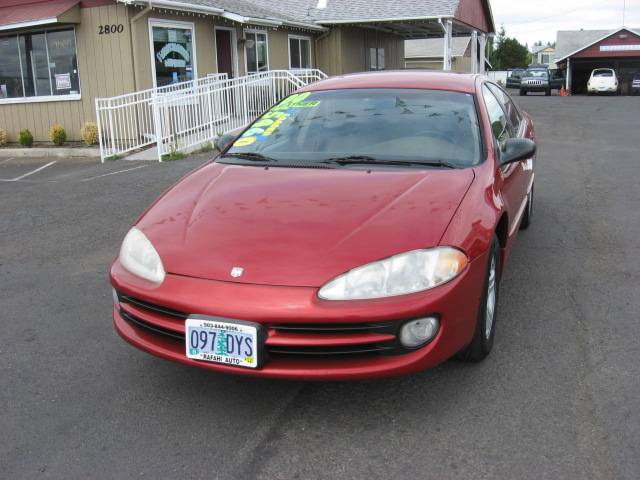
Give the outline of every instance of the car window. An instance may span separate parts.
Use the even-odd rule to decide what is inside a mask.
[[[593,76],[596,77],[613,77],[613,72],[610,70],[596,70],[593,72]]]
[[[548,72],[544,70],[527,70],[525,77],[541,78],[545,79],[548,78]]]
[[[482,161],[482,145],[478,118],[473,95],[459,92],[419,89],[368,88],[364,89],[340,89],[299,93],[286,98],[263,115],[246,130],[227,153],[234,155],[249,154],[266,156],[282,163],[295,161],[297,165],[355,156],[365,156],[388,161],[437,162],[445,161],[460,166],[472,166]]]
[[[511,137],[509,123],[506,114],[498,100],[485,84],[483,87],[483,94],[493,134],[501,148],[507,140]]]
[[[522,117],[513,101],[505,91],[497,85],[489,83],[487,86],[496,97],[506,113],[511,129],[511,136],[517,136],[519,131],[522,120]]]

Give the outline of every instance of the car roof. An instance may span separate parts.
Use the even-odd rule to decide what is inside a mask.
[[[423,89],[441,90],[465,93],[475,93],[475,85],[478,74],[465,74],[449,72],[421,70],[366,72],[332,77],[306,86],[300,91],[315,91],[345,89],[388,88]]]

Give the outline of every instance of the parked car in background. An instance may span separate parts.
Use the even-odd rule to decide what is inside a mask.
[[[550,81],[551,89],[559,90],[566,86],[566,78],[563,71],[557,69],[555,70],[549,70]]]
[[[536,148],[533,119],[516,105],[503,89],[483,76],[409,71],[355,74],[317,82],[284,99],[249,126],[239,137],[223,136],[217,143],[220,155],[181,180],[148,208],[127,234],[110,272],[115,328],[124,339],[140,349],[166,359],[219,372],[266,377],[311,380],[364,379],[412,373],[434,366],[457,354],[466,361],[478,362],[488,356],[494,343],[500,280],[519,229],[529,226],[532,216]]]
[[[552,87],[551,87],[549,71],[546,67],[529,67],[524,73],[521,80],[519,93],[522,96],[526,95],[530,92],[544,92],[546,96],[550,96],[551,94]]]
[[[506,87],[516,89],[520,88],[520,84],[522,76],[526,69],[514,69],[509,71],[508,70],[508,74],[506,82]]]
[[[639,72],[634,75],[632,82],[632,86],[631,89],[632,95],[640,95],[640,72]]]
[[[587,84],[588,94],[599,94],[601,93],[618,94],[619,90],[619,82],[615,70],[606,68],[594,69]]]

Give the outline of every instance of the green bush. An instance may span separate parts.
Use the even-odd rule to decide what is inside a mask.
[[[64,127],[58,124],[54,124],[51,128],[49,132],[49,137],[52,143],[58,146],[62,145],[66,142],[67,136]]]
[[[21,145],[25,147],[31,147],[33,143],[33,136],[31,132],[27,129],[24,129],[20,131],[18,140]]]
[[[86,145],[89,146],[96,145],[99,141],[97,124],[93,122],[86,122],[81,129],[81,135]]]
[[[8,135],[6,130],[1,128],[0,129],[0,147],[1,147],[7,144],[8,140]]]

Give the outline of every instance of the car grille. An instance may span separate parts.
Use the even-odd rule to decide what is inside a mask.
[[[287,324],[277,323],[264,325],[267,329],[266,352],[268,356],[279,357],[305,357],[309,358],[330,357],[340,358],[357,355],[395,355],[408,352],[397,341],[398,329],[401,322],[376,322],[374,323],[344,324]],[[131,297],[119,294],[120,308],[119,313],[124,320],[137,327],[180,343],[184,343],[184,322],[188,318],[188,314]]]
[[[530,86],[541,86],[545,83],[543,81],[539,80],[529,80],[525,83]]]

